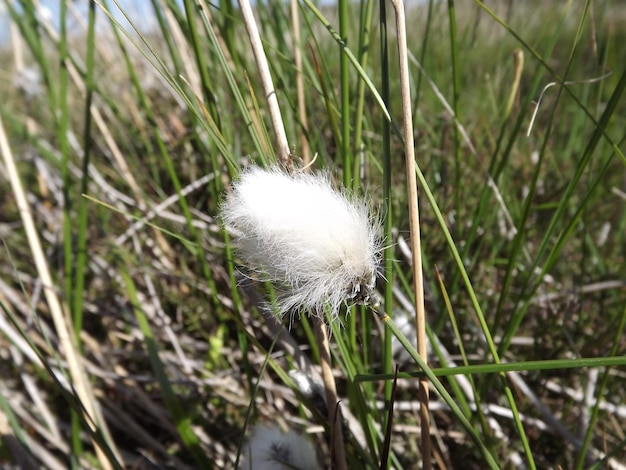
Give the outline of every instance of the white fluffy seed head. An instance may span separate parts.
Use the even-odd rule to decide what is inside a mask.
[[[276,285],[279,291],[277,308],[280,315],[293,311],[309,310],[318,315],[327,304],[334,318],[338,313],[343,302],[368,303],[374,293],[377,267],[380,261],[379,223],[373,219],[365,202],[333,188],[328,176],[323,173],[313,174],[298,172],[287,174],[275,167],[267,169],[252,167],[244,171],[221,207],[221,216],[245,265]]]
[[[257,470],[286,470],[290,469],[309,470],[318,470],[319,466],[315,449],[311,443],[304,437],[291,431],[284,434],[277,426],[265,426],[258,423],[254,428],[246,446],[242,450],[242,462],[239,468],[242,470],[246,469]]]

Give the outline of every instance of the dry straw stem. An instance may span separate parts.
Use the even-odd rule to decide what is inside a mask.
[[[239,3],[252,47],[253,52],[266,95],[276,140],[279,151],[279,159],[288,171],[293,171],[291,156],[282,118],[272,80],[258,30],[250,4],[247,0],[240,0]],[[314,319],[313,324],[320,351],[322,374],[327,397],[328,409],[328,423],[331,430],[331,448],[333,452],[333,468],[339,470],[346,470],[346,462],[341,419],[338,414],[339,409],[336,388],[332,368],[327,328],[325,322]]]
[[[108,430],[98,407],[88,380],[86,378],[80,356],[75,345],[60,302],[56,294],[53,282],[35,225],[7,138],[1,118],[0,119],[0,150],[6,167],[7,173],[26,234],[34,260],[37,271],[41,280],[50,312],[69,370],[73,386],[84,409],[84,418],[94,432],[99,429],[107,438],[110,448],[115,452]],[[99,462],[103,469],[111,469],[112,467],[104,451],[99,447],[98,443],[93,441]]]
[[[301,156],[305,167],[310,163],[310,150],[306,134],[308,129],[305,97],[304,90],[304,83],[302,71],[302,65],[301,40],[299,16],[298,0],[291,0],[291,10],[293,33],[294,57],[295,66],[298,113],[302,128],[300,135]]]
[[[240,0],[239,2],[245,24],[251,44],[253,53],[268,103],[268,106],[276,141],[278,148],[278,157],[285,168],[292,169],[290,158],[290,151],[284,127],[281,113],[266,57],[251,6],[248,0]]]
[[[417,339],[417,349],[424,362],[427,363],[427,344],[426,333],[420,234],[418,194],[416,175],[415,157],[409,76],[405,14],[403,0],[392,0],[392,5],[395,11],[398,47],[403,118],[403,131],[406,149],[406,166],[411,242],[411,249],[413,257],[413,270]],[[431,457],[428,379],[422,377],[419,382],[420,417],[423,469],[427,470],[431,469]]]
[[[332,463],[332,468],[340,470],[347,470],[344,444],[343,439],[342,420],[332,367],[328,331],[327,325],[321,315],[314,315],[313,320],[314,330],[319,349],[321,366],[321,373],[325,388],[328,408],[328,422],[330,430],[330,448]]]

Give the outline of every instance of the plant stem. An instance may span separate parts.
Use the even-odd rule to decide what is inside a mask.
[[[332,366],[328,338],[328,331],[321,313],[313,316],[313,327],[319,348],[322,373],[322,379],[324,383],[326,394],[328,413],[328,421],[331,432],[329,441],[332,464],[332,469],[342,470],[346,470],[345,450],[343,440],[342,423],[335,382],[332,370]]]
[[[403,132],[405,143],[405,152],[411,240],[411,246],[413,266],[413,285],[415,300],[417,343],[418,352],[423,360],[427,365],[427,347],[422,268],[419,215],[418,193],[416,176],[414,142],[409,77],[405,15],[403,2],[399,0],[392,0],[392,5],[395,11],[398,46],[403,117]],[[431,456],[428,378],[419,378],[418,396],[420,403],[421,442],[422,446],[423,470],[431,469]]]
[[[248,0],[240,0],[239,2],[242,14],[251,44],[253,52],[267,101],[278,150],[278,159],[290,172],[292,169],[292,163],[290,157],[290,151],[284,127],[281,113],[267,60],[251,6]]]

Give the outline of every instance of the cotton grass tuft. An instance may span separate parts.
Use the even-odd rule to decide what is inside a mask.
[[[316,470],[320,469],[315,448],[306,438],[292,431],[284,433],[276,426],[266,426],[258,423],[254,428],[247,444],[242,450],[243,459],[239,469],[244,470]]]
[[[365,201],[333,188],[327,173],[310,174],[298,171],[288,174],[275,167],[264,169],[254,166],[244,171],[221,207],[221,217],[244,264],[263,279],[274,283],[279,293],[276,308],[281,317],[289,312],[309,311],[321,315],[325,307],[329,309],[332,318],[336,318],[342,303],[371,303],[375,293],[376,272],[380,261],[381,246],[378,221],[373,218]]]

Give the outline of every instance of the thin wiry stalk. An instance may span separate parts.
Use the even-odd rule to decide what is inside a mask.
[[[621,367],[626,366],[626,356],[609,356],[607,357],[588,357],[576,359],[542,360],[534,361],[506,362],[479,364],[465,366],[456,364],[452,367],[444,367],[431,369],[434,376],[440,377],[495,374],[513,372],[541,371],[583,368],[602,367]],[[355,380],[358,382],[363,381],[367,381],[366,378],[373,380],[393,380],[394,374],[378,374],[374,376],[361,376]],[[426,374],[422,371],[415,372],[402,372],[398,374],[398,378],[404,379],[420,377]]]
[[[341,470],[347,469],[343,438],[341,413],[333,374],[328,335],[328,331],[323,315],[316,315],[313,319],[314,332],[319,346],[321,368],[322,370],[322,379],[325,385],[326,396],[328,409],[328,421],[330,432],[330,443],[331,457],[333,464],[333,468]]]
[[[450,47],[453,86],[452,109],[455,116],[459,116],[459,99],[460,89],[459,62],[456,26],[456,17],[454,0],[448,0],[447,5],[447,9],[449,21]],[[454,162],[455,169],[454,171],[455,187],[459,189],[455,193],[455,204],[457,213],[460,213],[462,201],[461,182],[462,167],[459,129],[455,126],[453,130]],[[460,239],[460,232],[458,232],[455,237]],[[458,226],[460,231],[460,223]]]
[[[448,405],[459,421],[469,433],[485,459],[485,463],[492,469],[499,468],[493,457],[484,443],[455,401],[443,385],[434,374],[432,369],[425,363],[421,356],[411,344],[387,314],[379,312],[372,310],[393,334],[403,346],[423,372],[430,380],[434,387]],[[420,409],[422,408],[420,403]]]
[[[512,81],[508,100],[504,110],[503,119],[507,121],[514,107],[519,105],[520,85],[524,64],[524,54],[523,49],[517,48],[513,51],[514,69],[514,76]]]
[[[453,329],[459,345],[459,351],[464,365],[468,366],[468,356],[465,349],[454,311],[451,304],[450,300],[439,270],[436,267],[436,275],[447,311],[450,319],[450,323]],[[479,403],[480,399],[476,385],[473,378],[470,374],[467,379],[472,392],[471,399],[475,402]],[[477,407],[478,419],[485,434],[487,434],[488,430],[487,420],[481,407]],[[470,416],[470,415],[466,400],[460,400],[460,406],[464,411],[466,416]],[[451,380],[451,384],[454,390],[457,388],[456,380]],[[434,348],[438,351],[442,348]]]
[[[391,124],[384,116],[381,121],[382,146],[381,150],[383,163],[383,194],[386,216],[384,222],[384,236],[387,241],[383,256],[385,281],[384,294],[384,303],[385,311],[391,311],[393,303],[394,263],[394,254],[393,245],[388,241],[392,240],[394,219],[393,214],[392,185],[391,130]],[[380,17],[379,22],[381,58],[381,94],[385,104],[389,106],[391,100],[390,93],[390,79],[387,26],[386,0],[380,0]],[[383,372],[392,373],[392,332],[385,330],[383,344]],[[387,403],[391,401],[392,389],[392,381],[386,381],[384,385],[384,396]],[[381,466],[388,463],[381,461]]]
[[[392,0],[392,4],[395,11],[399,59],[403,117],[403,134],[405,142],[405,160],[407,179],[407,192],[411,237],[411,247],[413,258],[413,286],[415,297],[415,303],[417,339],[417,345],[420,356],[427,365],[428,359],[422,266],[419,211],[414,142],[414,136],[411,103],[405,17],[404,6],[402,0]],[[429,398],[428,379],[422,378],[419,382],[420,418],[423,468],[427,470],[431,469],[430,419],[428,407]]]
[[[348,0],[338,0],[339,22],[339,33],[341,37],[342,44],[340,45],[340,76],[341,98],[341,152],[343,163],[343,180],[345,188],[352,186],[352,160],[350,114],[350,94],[349,71],[349,63],[347,55],[342,52],[341,48],[347,46],[348,42],[348,12],[349,4]]]
[[[266,98],[278,149],[278,160],[290,171],[293,169],[290,157],[291,153],[287,138],[277,97],[258,29],[249,1],[245,0],[239,0],[240,5],[245,24],[251,44],[253,53],[261,79]]]
[[[359,157],[354,159],[352,172],[354,176],[352,186],[355,192],[362,183],[361,180],[360,169],[362,165],[362,156],[365,150],[365,146],[363,140],[363,127],[366,122],[366,116],[364,112],[365,100],[365,82],[358,76],[358,81],[356,95],[356,105],[354,123],[354,153]],[[368,0],[361,3],[360,26],[358,48],[359,54],[359,61],[364,69],[367,69],[371,53],[371,42],[370,31],[372,24],[375,0]]]
[[[189,0],[184,0],[184,7],[187,18],[187,25],[189,29],[190,42],[194,52],[196,71],[200,73],[194,73],[190,76],[192,85],[200,85],[205,103],[208,109],[208,113],[219,123],[221,119],[217,107],[215,92],[208,74],[208,68],[206,65],[206,59],[203,51],[200,46],[200,38],[195,16],[198,7]],[[182,56],[187,49],[183,47],[177,54]],[[190,64],[194,62],[184,59],[183,64]]]
[[[425,195],[434,211],[443,233],[446,238],[455,262],[467,290],[477,318],[484,336],[484,340],[487,344],[491,355],[496,363],[501,362],[491,333],[488,326],[467,272],[460,257],[459,253],[450,233],[443,219],[443,216],[436,204],[433,194],[428,186],[423,174],[416,168],[418,172],[417,175]],[[528,440],[519,420],[519,415],[512,391],[506,380],[505,376],[501,374],[501,379],[504,387],[507,400],[513,412],[529,463],[534,468],[533,458],[528,444]]]
[[[348,46],[343,41],[341,37],[333,28],[331,24],[324,16],[318,8],[309,0],[302,0],[324,26],[332,36],[337,43],[341,46],[343,52],[348,58],[357,71],[361,79],[364,80],[368,88],[384,114],[386,119],[391,122],[391,117],[383,100],[372,81]]]
[[[302,68],[303,67],[301,37],[299,13],[299,4],[297,0],[290,1],[293,32],[293,43],[295,67],[296,90],[297,96],[298,117],[301,125],[300,138],[300,146],[299,153],[301,154],[304,166],[308,165],[311,159],[311,154],[307,136],[308,132],[307,115]]]

